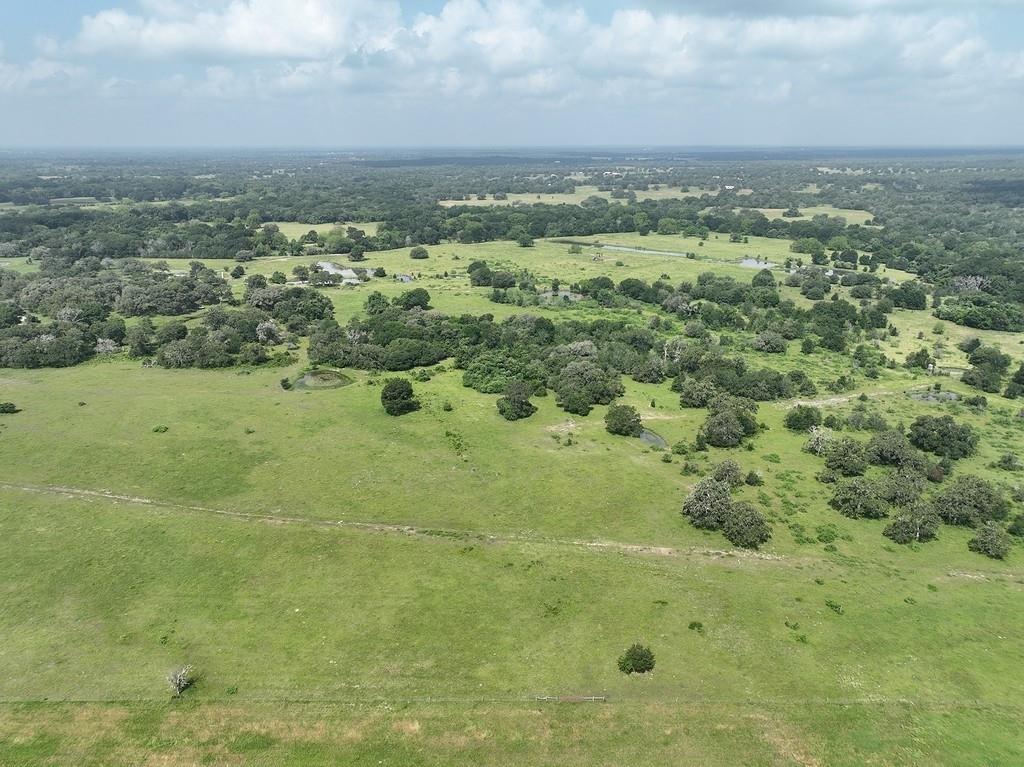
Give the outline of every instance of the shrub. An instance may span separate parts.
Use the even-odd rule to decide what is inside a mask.
[[[414,246],[410,251],[409,255],[411,259],[418,260],[427,259],[429,256],[428,252],[426,248],[422,246]]]
[[[1004,559],[1009,553],[1011,541],[1007,532],[994,522],[985,522],[976,533],[975,537],[967,543],[970,550],[984,555],[994,559]]]
[[[802,405],[798,405],[786,413],[784,424],[788,429],[798,432],[804,432],[809,430],[813,427],[821,425],[822,419],[822,415],[820,409],[814,406]]]
[[[636,643],[629,647],[618,660],[618,666],[619,670],[626,674],[631,674],[636,673],[640,674],[652,671],[655,666],[655,658],[651,650],[646,646]]]
[[[606,429],[609,433],[624,436],[639,437],[643,429],[641,419],[635,408],[628,405],[614,405],[609,408],[605,418]]]
[[[167,680],[175,697],[179,696],[186,690],[194,684],[195,678],[192,665],[185,665],[175,669],[168,674]]]
[[[744,479],[745,484],[752,486],[760,486],[764,484],[764,481],[762,477],[758,472],[751,470]]]
[[[9,402],[0,402],[0,414],[10,414],[17,413],[18,409],[15,403]]]
[[[1016,537],[1024,537],[1024,514],[1018,514],[1010,524],[1007,529],[1008,533]]]
[[[771,530],[761,512],[748,502],[737,502],[732,504],[723,522],[722,531],[726,538],[736,546],[756,549],[760,545],[768,541],[771,536]]]
[[[381,402],[385,412],[393,416],[399,416],[419,409],[420,405],[418,400],[414,398],[412,385],[408,380],[397,378],[386,379],[381,392]]]
[[[743,476],[742,471],[738,463],[731,459],[726,459],[716,466],[711,475],[714,479],[734,487],[743,483]]]
[[[936,536],[941,519],[931,506],[924,503],[918,503],[900,512],[884,530],[882,534],[899,544],[906,544],[933,540]]]

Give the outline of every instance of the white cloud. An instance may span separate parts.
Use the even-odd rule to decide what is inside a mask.
[[[905,98],[938,99],[940,93],[995,93],[1024,79],[1024,51],[996,51],[981,32],[974,10],[1015,6],[1012,0],[780,0],[770,6],[756,0],[690,0],[683,12],[675,2],[621,0],[623,7],[603,21],[562,0],[449,0],[436,12],[404,17],[398,0],[141,0],[134,12],[114,7],[83,18],[78,35],[66,44],[39,43],[52,62],[58,49],[87,57],[116,53],[187,72],[199,64],[201,76],[161,73],[163,86],[190,97],[212,99],[279,98],[306,93],[369,95],[395,103],[435,99],[551,105],[613,98],[615,108],[700,98],[715,90],[731,101],[788,102],[814,107],[840,93],[851,104],[862,93],[873,99],[885,91],[894,105]],[[144,77],[105,56],[117,92],[124,92],[125,76],[142,90]]]
[[[60,61],[43,58],[36,58],[23,65],[8,63],[0,58],[0,92],[7,92],[27,90],[42,84],[64,82],[81,77],[84,73],[84,69],[79,66]]]
[[[151,58],[193,53],[245,57],[314,59],[341,52],[385,50],[390,46],[389,34],[396,28],[400,13],[398,3],[391,0],[232,0],[227,3],[207,3],[206,7],[167,0],[151,0],[147,5],[150,15],[143,16],[115,8],[84,17],[74,48],[85,53],[117,51]]]

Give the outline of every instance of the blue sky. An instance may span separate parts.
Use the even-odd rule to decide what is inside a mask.
[[[664,145],[1019,145],[1024,109],[1024,0],[593,0],[81,0],[38,0],[6,4],[0,12],[0,146],[243,146]]]

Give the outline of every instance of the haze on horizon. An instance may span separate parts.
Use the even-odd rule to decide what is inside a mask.
[[[751,0],[691,0],[687,2],[510,0],[85,0],[73,4],[43,0],[7,11],[0,37],[0,93],[6,118],[0,122],[0,146],[183,147],[332,146],[697,146],[701,145],[972,146],[1019,144],[1024,108],[1024,4],[1010,0],[783,0],[770,6]]]

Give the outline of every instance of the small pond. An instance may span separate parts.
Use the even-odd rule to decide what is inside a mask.
[[[326,369],[319,369],[309,371],[295,381],[293,387],[297,389],[318,390],[339,388],[351,384],[353,380],[340,371]]]
[[[668,447],[668,444],[666,440],[655,432],[648,429],[644,428],[640,434],[639,439],[646,444],[655,447],[663,449]]]

